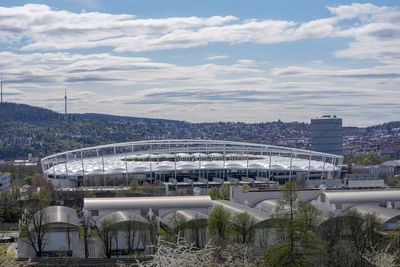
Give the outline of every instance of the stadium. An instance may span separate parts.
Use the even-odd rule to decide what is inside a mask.
[[[139,181],[173,183],[188,181],[199,183],[234,181],[274,181],[280,183],[293,179],[331,179],[340,177],[341,166],[343,162],[343,157],[336,155],[298,149],[260,144],[211,140],[188,140],[162,140],[140,141],[113,144],[90,147],[63,152],[46,157],[41,160],[41,164],[44,175],[57,187],[123,186],[127,186],[134,180]]]

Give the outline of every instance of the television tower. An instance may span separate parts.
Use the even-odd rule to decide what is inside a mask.
[[[65,102],[65,115],[67,115],[67,92],[65,88],[65,94],[64,98]]]
[[[1,90],[0,95],[0,103],[3,103],[3,83],[2,74],[0,77],[0,86]]]

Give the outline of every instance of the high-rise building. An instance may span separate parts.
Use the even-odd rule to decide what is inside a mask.
[[[311,150],[321,152],[338,155],[343,155],[343,138],[342,119],[335,116],[327,115],[317,118],[311,119]]]

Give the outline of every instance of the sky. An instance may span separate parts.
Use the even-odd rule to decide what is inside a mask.
[[[400,119],[400,7],[398,1],[299,1],[209,0],[195,1],[173,0],[92,0],[26,1],[0,1],[0,73],[3,77],[4,101],[22,103],[49,108],[59,112],[64,112],[64,89],[68,91],[68,112],[79,113],[91,112],[142,117],[184,120],[194,122],[236,121],[251,122],[263,122],[280,120],[309,122],[311,118],[332,113],[343,118],[344,125],[367,126]]]

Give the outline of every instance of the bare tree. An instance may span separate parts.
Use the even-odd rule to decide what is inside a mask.
[[[46,244],[46,237],[49,231],[49,217],[44,209],[41,209],[32,216],[27,215],[25,220],[23,222],[23,235],[25,235],[24,242],[33,248],[36,254],[36,257],[42,257],[44,248]]]
[[[123,226],[123,230],[125,238],[125,240],[129,256],[130,255],[132,255],[137,248],[139,243],[140,237],[141,224],[144,224],[142,223],[137,221],[132,217],[130,216]]]
[[[206,242],[207,221],[207,220],[199,218],[198,215],[195,215],[195,219],[188,224],[189,229],[190,227],[191,233],[191,239],[195,247],[199,248],[203,248],[205,246]]]
[[[116,221],[111,218],[107,218],[102,221],[98,227],[97,225],[97,232],[99,237],[103,243],[103,248],[104,254],[106,258],[111,258],[112,254],[112,243],[114,238],[116,234],[115,227],[114,229],[115,222]]]
[[[167,222],[166,221],[167,225],[166,229],[167,231],[168,240],[172,242],[177,242],[177,238],[180,237],[184,237],[185,226],[186,220],[184,216],[176,212],[174,212]]]
[[[89,242],[91,229],[91,225],[89,216],[84,215],[81,219],[82,235],[84,243],[84,250],[85,258],[88,258],[89,256]]]
[[[150,254],[154,253],[156,244],[157,244],[157,240],[159,235],[159,218],[150,212],[149,213],[145,218],[148,220],[147,230],[148,234],[147,233],[144,237],[144,242],[147,246],[148,244],[149,252]]]
[[[188,244],[183,237],[177,237],[177,242],[175,243],[159,240],[156,245],[156,250],[149,260],[144,261],[136,260],[138,262],[129,266],[150,267],[175,266],[186,266],[211,267],[215,266],[226,267],[253,267],[258,266],[253,252],[246,245],[240,244],[236,244],[227,246],[223,249],[215,247],[208,243],[201,249],[194,247],[193,244]],[[216,254],[216,250],[224,257],[222,262]],[[127,265],[121,262],[116,265],[122,267],[126,267]]]

